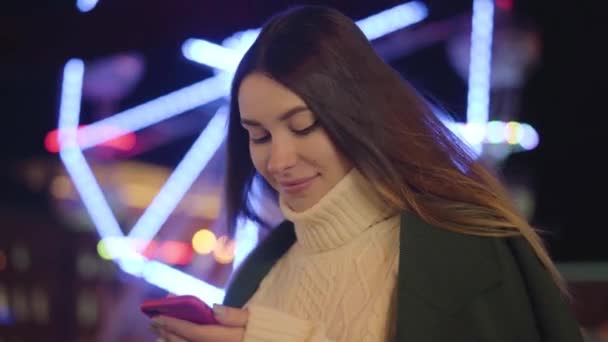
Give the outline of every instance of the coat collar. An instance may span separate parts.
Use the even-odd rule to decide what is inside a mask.
[[[419,324],[422,320],[432,325],[437,313],[452,314],[475,297],[479,293],[501,282],[501,273],[495,249],[491,239],[463,234],[436,227],[425,222],[414,214],[404,213],[401,218],[400,233],[400,254],[398,282],[398,315],[397,319],[400,324],[398,331],[406,330],[411,337],[412,330],[419,330],[429,328]],[[240,270],[232,280],[224,301],[226,305],[241,307],[252,297],[262,280],[278,260],[292,245],[296,240],[293,223],[285,221],[274,230],[250,255],[242,265]],[[422,315],[429,315],[428,320],[420,319]],[[407,327],[401,327],[402,322],[406,322]]]
[[[250,254],[243,262],[238,270],[236,270],[235,275],[231,280],[223,302],[226,305],[236,307],[243,307],[256,291],[263,278],[268,274],[274,265],[289,249],[295,243],[296,239],[293,223],[285,221],[271,231],[268,237],[261,242]]]

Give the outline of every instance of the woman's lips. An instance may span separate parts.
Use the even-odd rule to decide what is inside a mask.
[[[286,181],[280,182],[280,186],[285,192],[295,194],[293,193],[298,193],[304,190],[309,187],[312,183],[318,176],[319,175],[317,175],[310,177],[296,180]]]

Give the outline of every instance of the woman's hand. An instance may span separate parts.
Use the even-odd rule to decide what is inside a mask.
[[[160,336],[158,341],[167,342],[241,342],[243,339],[246,325],[248,321],[249,314],[247,310],[218,305],[214,305],[213,309],[215,318],[221,324],[213,325],[199,325],[186,321],[164,316],[155,317],[152,321],[152,328]]]

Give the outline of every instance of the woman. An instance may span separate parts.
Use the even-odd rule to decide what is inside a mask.
[[[232,281],[223,306],[215,306],[218,326],[199,326],[161,316],[153,325],[165,341],[479,341],[582,341],[576,321],[567,307],[565,285],[538,236],[516,209],[498,180],[482,167],[438,119],[411,86],[377,56],[367,39],[352,21],[335,10],[311,5],[292,9],[271,18],[241,62],[233,81],[228,139],[227,204],[229,227],[234,227],[239,216],[259,220],[247,199],[253,180],[258,177],[277,201],[286,219],[251,254]],[[248,148],[251,158],[241,158]]]

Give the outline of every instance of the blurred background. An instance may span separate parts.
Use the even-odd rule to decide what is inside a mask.
[[[59,0],[36,3],[24,1],[0,4],[0,84],[4,125],[0,201],[0,342],[44,341],[152,341],[146,318],[139,311],[140,301],[173,293],[194,294],[210,302],[220,302],[232,271],[267,232],[251,223],[242,221],[234,240],[229,239],[221,220],[224,161],[224,126],[229,80],[238,60],[256,36],[257,30],[270,15],[291,5],[309,3],[334,6],[358,22],[381,56],[428,97],[441,118],[477,150],[479,157],[499,172],[522,210],[543,233],[548,249],[569,283],[574,298],[572,306],[588,341],[608,341],[608,250],[605,213],[605,123],[603,70],[606,60],[599,54],[605,17],[596,2],[509,0],[426,0],[406,2],[391,0],[280,1],[110,0]],[[268,219],[280,221],[279,212],[259,196],[251,199]]]

